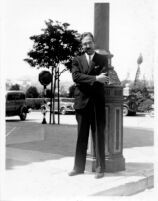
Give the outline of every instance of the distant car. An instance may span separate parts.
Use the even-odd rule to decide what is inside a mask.
[[[26,103],[26,99],[25,94],[23,91],[7,91],[6,94],[6,116],[19,116],[22,121],[26,119],[27,115],[30,111],[31,110],[27,107]]]
[[[124,116],[131,115],[136,115],[137,110],[138,106],[137,105],[136,96],[132,95],[128,95],[130,96],[124,96],[123,105],[123,114]]]
[[[60,100],[59,106],[60,104],[59,110],[60,114],[64,114],[63,115],[70,113],[75,113],[74,104],[74,98],[69,98],[61,97]],[[58,99],[55,99],[55,112],[58,112]],[[50,106],[50,102],[48,102],[47,105]],[[53,103],[52,104],[53,106]]]
[[[143,97],[139,98],[138,99],[136,95],[131,95],[127,96],[124,96],[123,107],[123,114],[124,116],[131,115],[136,115],[137,112],[146,113],[151,113],[151,116],[153,112],[154,114],[154,100],[153,100],[149,98],[145,98]]]

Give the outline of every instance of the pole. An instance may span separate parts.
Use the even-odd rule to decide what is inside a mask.
[[[109,51],[109,3],[95,3],[94,18],[94,34],[96,49],[104,50]]]
[[[58,69],[58,124],[60,124],[60,98],[59,93],[60,85],[60,81],[59,68]]]
[[[53,124],[55,124],[55,94],[56,86],[57,72],[57,68],[55,68],[54,82],[54,88],[53,101]]]
[[[50,119],[49,124],[51,124],[52,110],[52,105],[53,91],[53,76],[54,76],[53,72],[54,70],[52,66],[52,76],[51,87],[51,91],[50,104]]]

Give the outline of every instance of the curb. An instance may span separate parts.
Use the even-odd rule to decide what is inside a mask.
[[[154,186],[154,177],[153,175],[149,175],[149,176],[139,179],[136,181],[132,181],[127,183],[123,185],[118,186],[105,191],[99,192],[95,194],[92,195],[95,196],[129,196],[145,191],[147,189],[153,188]]]

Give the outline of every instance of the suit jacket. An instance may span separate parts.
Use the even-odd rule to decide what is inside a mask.
[[[85,54],[82,55],[75,58],[72,63],[72,76],[73,80],[76,84],[75,90],[74,93],[75,101],[74,108],[77,109],[83,109],[87,104],[90,99],[92,99],[104,104],[104,84],[100,83],[96,81],[96,75],[98,75],[103,72],[107,72],[108,70],[108,61],[106,56],[95,53],[91,63],[89,67]]]

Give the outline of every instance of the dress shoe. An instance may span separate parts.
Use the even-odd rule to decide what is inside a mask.
[[[96,173],[95,178],[98,179],[104,177],[104,173],[102,172],[100,173]]]
[[[68,175],[71,176],[80,175],[78,174],[83,174],[85,172],[81,171],[72,170]]]

